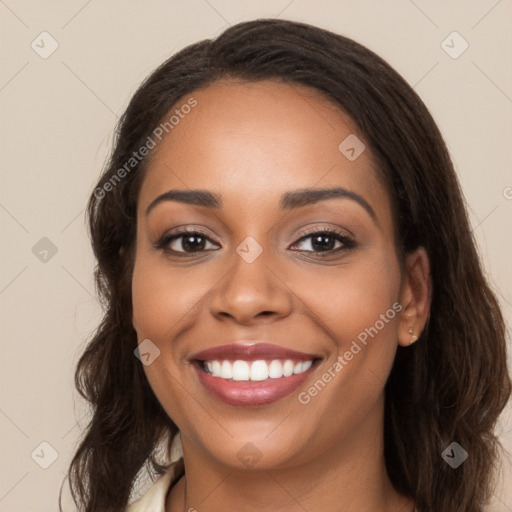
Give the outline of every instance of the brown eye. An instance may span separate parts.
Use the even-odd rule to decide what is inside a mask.
[[[183,232],[177,233],[164,236],[157,244],[157,248],[161,249],[168,253],[191,254],[202,252],[216,248],[216,245],[204,234],[198,231],[185,231]]]
[[[330,253],[354,247],[356,245],[353,241],[343,234],[333,230],[322,230],[307,234],[298,240],[292,248],[302,244],[302,248],[292,249],[303,252]]]

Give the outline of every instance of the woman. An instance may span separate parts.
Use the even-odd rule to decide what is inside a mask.
[[[374,53],[349,39],[309,25],[277,20],[258,20],[234,25],[217,38],[188,46],[159,67],[138,89],[122,118],[110,162],[91,197],[88,210],[93,248],[97,259],[97,282],[106,306],[104,319],[79,362],[75,379],[80,393],[93,405],[94,415],[69,469],[72,491],[80,510],[91,512],[154,512],[238,510],[309,511],[480,512],[491,495],[499,444],[492,430],[510,395],[511,383],[507,372],[505,330],[498,304],[483,276],[456,175],[439,131],[423,103],[401,77]],[[143,497],[128,507],[133,487],[145,464],[162,476]],[[181,441],[182,457],[170,465],[169,454],[172,443]]]

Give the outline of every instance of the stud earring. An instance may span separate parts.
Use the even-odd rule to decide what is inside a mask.
[[[408,333],[412,335],[412,337],[409,343],[409,345],[411,345],[417,340],[417,336],[414,333],[414,331],[412,327],[411,326],[408,330]]]

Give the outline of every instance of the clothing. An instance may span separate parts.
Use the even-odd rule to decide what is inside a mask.
[[[126,512],[165,512],[165,504],[168,493],[172,487],[183,473],[183,459],[179,458],[176,462],[172,463],[165,474],[161,476],[149,490],[138,500],[127,507]],[[414,512],[418,512],[416,508]]]
[[[170,465],[168,469],[141,498],[131,504],[126,508],[126,512],[165,512],[165,504],[168,493],[172,487],[179,479],[183,473],[183,459],[181,458]]]

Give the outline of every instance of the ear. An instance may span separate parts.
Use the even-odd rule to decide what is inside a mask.
[[[405,271],[402,283],[400,295],[400,302],[402,309],[399,322],[398,337],[398,343],[402,346],[408,346],[418,340],[428,320],[431,302],[431,292],[432,286],[430,272],[430,265],[428,256],[423,246],[406,254],[405,263]]]

